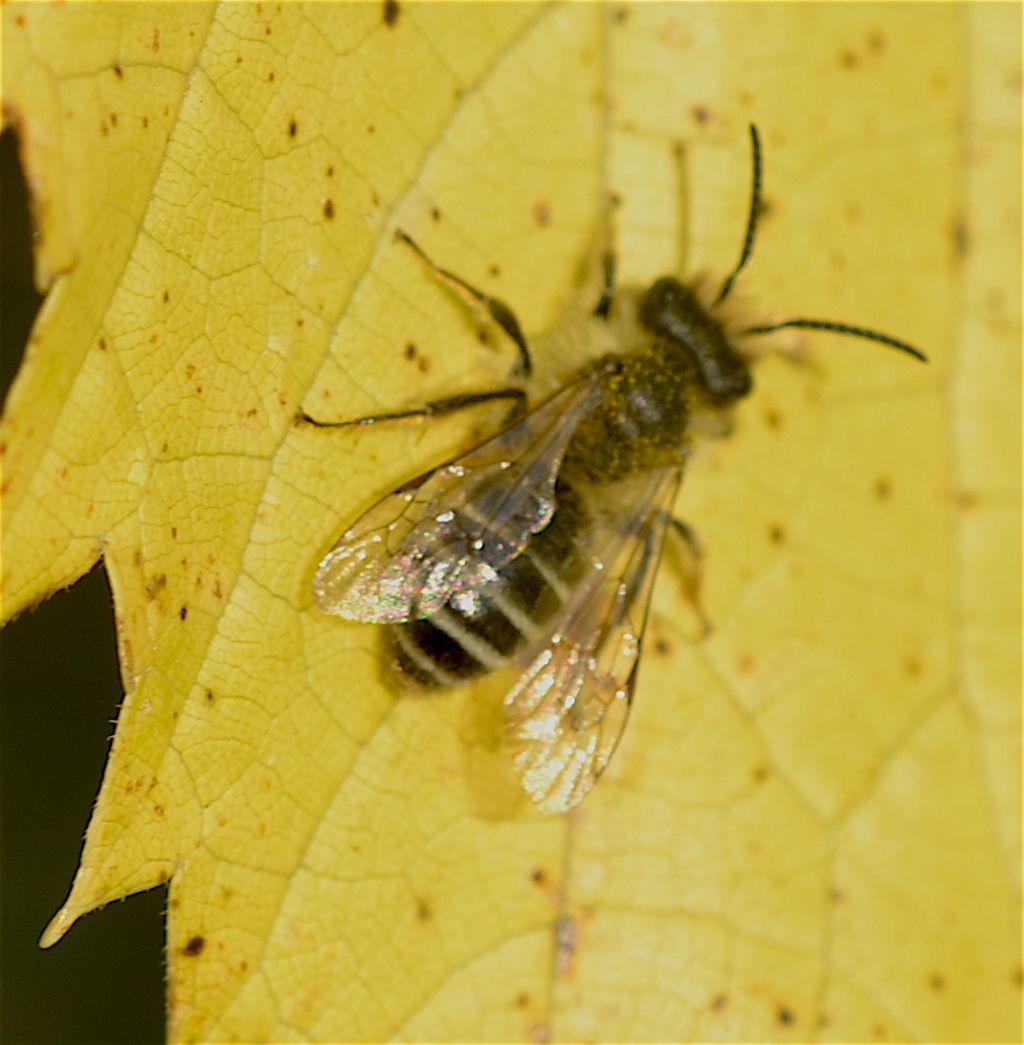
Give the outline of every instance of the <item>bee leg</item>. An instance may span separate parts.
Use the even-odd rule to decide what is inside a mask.
[[[609,191],[604,202],[600,220],[594,242],[589,249],[586,271],[586,282],[590,291],[594,281],[595,269],[599,268],[600,284],[598,300],[592,311],[592,315],[603,320],[609,320],[616,290],[617,258],[615,246],[616,236],[614,215],[621,202],[620,197]]]
[[[602,278],[602,288],[599,300],[593,311],[593,315],[604,320],[608,319],[615,292],[617,259],[613,247],[609,246],[602,252],[601,258]]]
[[[697,537],[691,526],[678,518],[671,517],[671,532],[678,536],[681,553],[681,566],[683,577],[683,594],[693,607],[699,618],[703,629],[703,637],[707,637],[713,630],[713,626],[700,601],[700,586],[703,570],[703,550]]]
[[[475,287],[454,273],[434,262],[412,238],[402,230],[396,230],[396,237],[411,247],[439,278],[449,281],[467,293],[487,310],[491,317],[505,332],[515,344],[519,352],[520,359],[513,371],[513,376],[528,377],[532,372],[532,357],[520,324],[513,310],[502,301]]]
[[[460,394],[433,401],[411,409],[336,422],[321,422],[300,411],[296,421],[320,428],[338,428],[369,425],[412,418],[430,418],[442,416],[484,403],[501,400],[510,400],[512,404],[506,423],[511,424],[526,414],[527,400],[525,390],[512,387],[485,392]]]
[[[682,279],[689,271],[690,204],[689,181],[687,163],[686,146],[682,140],[675,140],[672,144],[672,153],[675,172],[676,190],[675,206],[676,210],[676,257],[674,273]]]

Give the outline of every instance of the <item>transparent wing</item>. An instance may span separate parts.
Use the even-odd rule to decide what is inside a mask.
[[[595,538],[595,554],[590,570],[561,613],[548,640],[505,698],[505,713],[510,745],[525,789],[543,813],[563,813],[580,803],[605,769],[619,741],[630,709],[648,608],[670,510],[681,481],[681,468],[646,475],[632,500],[631,515]]]
[[[350,620],[377,623],[398,623],[437,612],[454,593],[492,580],[499,569],[522,551],[530,537],[548,525],[555,511],[555,484],[565,449],[579,421],[597,394],[591,380],[582,379],[565,388],[517,423],[461,457],[428,472],[381,499],[345,532],[318,566],[312,585],[315,602],[321,609]]]

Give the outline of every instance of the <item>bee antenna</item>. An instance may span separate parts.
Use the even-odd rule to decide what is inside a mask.
[[[751,123],[749,127],[752,149],[753,184],[748,219],[744,241],[740,257],[735,267],[723,282],[713,305],[718,305],[728,296],[735,280],[747,264],[752,253],[758,219],[762,204],[761,192],[762,172],[762,155],[759,134],[755,125]]]
[[[928,358],[925,353],[906,342],[886,334],[866,328],[840,322],[802,318],[796,318],[777,323],[747,328],[744,333],[757,335],[770,333],[787,328],[815,329],[876,342],[906,353],[923,362],[927,362]]]

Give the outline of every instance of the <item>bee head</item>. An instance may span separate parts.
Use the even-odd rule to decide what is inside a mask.
[[[660,344],[668,349],[682,351],[695,365],[708,395],[717,404],[725,404],[744,397],[751,391],[753,383],[748,363],[731,344],[722,325],[699,300],[693,289],[670,275],[655,281],[641,296],[638,309],[638,317],[642,325],[659,339]]]

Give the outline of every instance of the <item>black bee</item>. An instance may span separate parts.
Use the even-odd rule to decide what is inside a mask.
[[[514,406],[506,428],[464,455],[432,469],[381,499],[344,533],[318,566],[311,590],[320,609],[353,621],[384,624],[396,677],[405,685],[425,689],[448,689],[508,666],[518,673],[504,700],[508,738],[525,790],[544,813],[566,812],[579,803],[605,769],[619,741],[631,706],[651,592],[666,532],[675,531],[696,549],[690,530],[671,515],[694,435],[728,412],[752,390],[750,338],[790,326],[817,329],[874,340],[924,360],[922,352],[895,338],[848,324],[806,319],[733,330],[721,308],[751,253],[760,205],[761,158],[758,134],[752,125],[753,187],[745,240],[739,261],[712,301],[703,300],[700,288],[667,275],[647,287],[615,287],[613,254],[603,257],[604,288],[590,318],[592,343],[614,346],[577,372],[561,390],[529,412],[519,387],[457,396],[414,410],[340,423],[359,424],[449,412],[490,400],[509,399]],[[433,269],[482,304],[518,347],[520,375],[531,372],[530,348],[511,309],[431,261],[406,233],[399,234]]]

